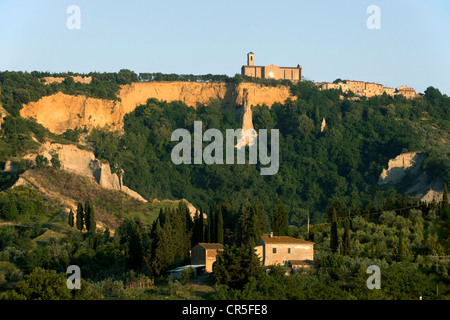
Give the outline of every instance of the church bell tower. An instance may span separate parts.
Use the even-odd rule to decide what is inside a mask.
[[[255,54],[253,52],[249,52],[247,55],[247,66],[254,66],[254,58]]]

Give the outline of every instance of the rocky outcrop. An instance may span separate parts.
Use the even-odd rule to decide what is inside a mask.
[[[4,118],[10,114],[0,105],[0,130],[1,128],[1,127],[4,121]]]
[[[326,127],[326,121],[324,117],[321,124],[321,132],[323,132]]]
[[[58,154],[61,165],[61,169],[88,177],[93,180],[101,186],[108,189],[117,190],[121,191],[142,202],[146,202],[148,201],[136,192],[123,185],[122,179],[122,175],[119,176],[115,173],[112,174],[109,164],[96,159],[92,151],[80,149],[74,145],[67,145],[47,142],[41,146],[38,154],[42,155],[48,159],[51,159],[54,154]],[[37,154],[31,154],[24,157],[24,159],[35,161]],[[23,181],[15,183],[20,185]]]
[[[403,153],[393,159],[389,160],[388,164],[388,168],[383,170],[379,178],[378,184],[382,185],[388,183],[396,183],[401,181],[405,175],[407,169],[414,167],[413,170],[420,170],[420,165],[424,159],[423,155],[417,152],[411,152],[407,153]]]
[[[159,100],[164,100],[169,102],[176,101],[182,101],[187,105],[193,107],[197,107],[208,104],[211,98],[223,101],[225,105],[229,106],[231,102],[227,95],[229,86],[224,83],[208,83],[186,82],[138,82],[130,85],[122,86],[119,93],[119,96],[122,102],[123,109],[125,113],[131,112],[139,105],[145,104],[149,98],[155,98]]]
[[[236,98],[235,103],[238,105],[247,105],[251,106],[260,105],[266,105],[270,107],[275,103],[284,103],[286,99],[290,98],[295,101],[296,97],[291,95],[289,87],[285,86],[270,87],[252,83],[242,83],[236,87]]]
[[[4,170],[2,171],[7,172],[15,173],[19,172],[19,164],[10,160],[7,160],[5,161]]]
[[[124,113],[121,104],[117,101],[106,100],[86,97],[81,95],[75,96],[64,94],[59,92],[50,96],[46,96],[35,102],[31,102],[23,107],[20,112],[22,117],[34,119],[52,132],[59,134],[67,130],[85,126],[89,129],[108,126],[113,130],[119,130],[122,128]]]
[[[421,168],[422,164],[425,159],[425,155],[419,152],[411,152],[407,153],[403,153],[388,162],[388,168],[383,170],[379,177],[378,183],[379,185],[392,184],[397,184],[403,180],[407,176],[407,181],[402,181],[407,187],[403,186],[404,192],[405,194],[413,196],[420,196],[422,201],[430,202],[434,199],[437,201],[441,201],[443,196],[443,179],[439,177],[429,177]]]
[[[195,108],[209,103],[210,99],[219,99],[224,108],[233,108],[244,105],[244,99],[247,105],[266,105],[270,107],[275,103],[283,103],[287,98],[296,99],[291,95],[289,87],[285,86],[269,87],[251,83],[243,83],[237,86],[225,83],[203,83],[174,81],[176,82],[141,82],[122,86],[118,94],[120,101],[116,101],[85,97],[81,95],[75,96],[59,93],[44,97],[37,101],[24,105],[20,112],[22,117],[34,119],[52,132],[59,134],[69,129],[73,129],[77,127],[85,127],[89,130],[96,127],[108,127],[113,130],[121,130],[123,126],[123,118],[125,114],[134,110],[138,105],[145,104],[150,97],[170,102],[175,101],[181,101]]]

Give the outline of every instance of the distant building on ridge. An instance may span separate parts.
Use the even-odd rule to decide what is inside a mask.
[[[299,64],[297,67],[279,67],[272,64],[267,66],[255,66],[255,55],[252,51],[247,54],[247,65],[242,66],[241,70],[241,74],[247,76],[266,79],[285,80],[290,80],[294,82],[302,81],[302,68]]]

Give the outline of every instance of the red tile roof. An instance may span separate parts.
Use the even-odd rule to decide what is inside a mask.
[[[295,238],[288,236],[271,236],[273,237],[267,236],[261,236],[261,238],[265,243],[278,244],[314,244],[314,242],[307,241],[302,239]]]
[[[199,246],[201,246],[206,249],[222,249],[225,247],[222,244],[218,243],[198,243]]]

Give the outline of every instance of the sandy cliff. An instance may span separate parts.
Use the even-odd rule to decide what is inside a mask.
[[[420,169],[420,164],[424,161],[424,156],[417,152],[410,152],[408,153],[403,153],[399,155],[395,158],[389,160],[387,169],[383,169],[378,182],[380,185],[388,183],[394,183],[400,182],[406,173],[407,169],[412,168],[416,171]]]
[[[44,97],[36,102],[32,102],[24,106],[21,110],[21,116],[27,118],[33,118],[52,132],[59,134],[67,130],[85,126],[89,129],[96,127],[104,127],[107,125],[114,129],[120,130],[122,127],[124,113],[120,102],[86,97],[81,95],[75,96],[64,94],[59,92],[53,95]]]
[[[378,184],[382,185],[391,183],[396,185],[400,182],[406,183],[404,193],[414,196],[420,196],[422,201],[430,202],[434,199],[437,201],[441,201],[443,196],[443,179],[439,177],[430,178],[426,172],[422,171],[421,167],[425,158],[424,154],[417,152],[411,152],[407,153],[402,153],[395,158],[388,161],[388,168],[383,170],[379,177]],[[408,174],[407,181],[403,181]]]
[[[38,101],[24,105],[21,111],[21,116],[27,118],[34,118],[39,123],[53,132],[59,134],[67,130],[85,126],[89,129],[108,126],[114,130],[122,129],[124,115],[134,110],[139,105],[144,104],[150,98],[169,101],[182,101],[189,106],[196,107],[207,104],[211,98],[219,99],[225,108],[232,108],[243,105],[245,100],[247,105],[265,104],[269,106],[277,102],[282,103],[288,98],[295,99],[290,93],[289,86],[267,87],[258,84],[248,83],[243,83],[237,86],[224,83],[203,83],[174,81],[176,82],[145,82],[122,86],[118,94],[122,101],[115,101],[68,95],[60,93],[44,97]]]
[[[41,146],[38,154],[42,155],[48,159],[52,158],[53,154],[57,153],[61,164],[61,169],[85,176],[91,179],[104,188],[122,191],[132,197],[142,202],[147,202],[147,200],[145,199],[136,192],[123,185],[122,179],[122,175],[112,174],[109,164],[96,159],[92,151],[83,150],[74,145],[67,145],[56,143],[47,142]],[[28,159],[35,161],[37,154],[29,154],[23,158]],[[15,186],[24,183],[19,179]]]

